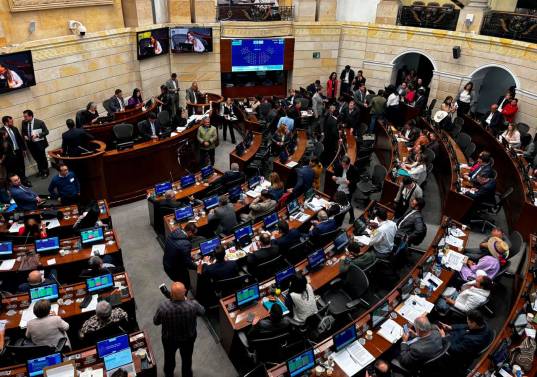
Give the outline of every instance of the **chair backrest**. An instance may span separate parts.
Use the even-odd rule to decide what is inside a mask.
[[[350,205],[349,208],[346,209],[341,211],[336,215],[334,216],[334,220],[335,220],[338,227],[341,227],[343,223],[345,215],[352,210],[352,207]]]
[[[282,255],[278,255],[270,260],[264,262],[257,265],[256,271],[251,272],[254,277],[258,279],[258,281],[262,281],[267,279],[275,275],[279,271],[289,266],[289,263],[284,259]]]
[[[436,157],[434,151],[430,150],[432,149],[425,148],[423,153],[425,158],[428,164],[429,163],[433,163]]]
[[[211,283],[217,296],[221,297],[225,297],[229,295],[246,286],[252,278],[250,275],[238,275],[238,276],[226,279],[218,280]]]
[[[306,258],[310,251],[309,243],[307,239],[291,247],[287,250],[279,250],[284,254],[286,259],[292,264],[296,264]]]
[[[170,115],[167,110],[163,110],[158,113],[157,117],[161,126],[163,127],[167,127],[170,123]]]
[[[437,100],[435,97],[434,99],[432,99],[428,107],[428,110],[431,111],[435,108]]]
[[[270,338],[249,339],[249,343],[255,352],[257,356],[259,361],[266,362],[272,362],[279,363],[284,361],[283,349],[287,342],[290,337],[290,333],[286,332]]]
[[[230,182],[226,182],[226,190],[230,190],[229,189],[239,185],[242,185],[245,181],[245,176],[242,176]]]
[[[277,205],[276,210],[279,210],[285,207],[287,203],[291,196],[291,193],[289,192],[284,192],[284,193],[280,198]]]
[[[454,125],[452,129],[449,133],[450,133],[452,137],[456,139],[462,130],[462,125],[454,123]],[[460,118],[455,118],[458,119],[462,119]]]
[[[357,266],[351,263],[347,272],[345,276],[344,285],[344,290],[354,299],[362,297],[368,290],[369,282],[367,277],[365,273]]]
[[[56,352],[55,347],[45,346],[38,346],[30,342],[21,345],[7,344],[6,347],[6,352],[12,360],[16,363],[25,363],[28,359],[32,359],[52,354]]]
[[[517,123],[517,128],[521,134],[525,134],[529,133],[529,131],[530,127],[526,124],[521,122],[519,123]]]
[[[462,150],[465,150],[467,146],[471,143],[471,136],[463,132],[462,132],[457,136],[456,141],[458,145],[459,145]]]
[[[464,156],[465,154],[466,158],[471,158],[471,156],[475,153],[476,147],[476,145],[472,142],[470,142],[470,143],[464,151]]]
[[[509,258],[511,258],[520,252],[522,249],[524,242],[522,235],[517,231],[515,231],[510,234],[509,238],[511,243],[511,247],[509,253]]]
[[[513,187],[509,187],[500,197],[500,204],[504,205],[503,204],[506,200],[513,192],[514,191]]]
[[[75,116],[75,124],[77,128],[81,128],[83,126],[82,121],[83,123],[82,115],[85,110],[78,110]]]
[[[340,229],[336,229],[334,230],[329,232],[323,233],[315,237],[312,237],[310,240],[311,243],[319,247],[323,247],[332,242],[341,231]]]
[[[443,348],[441,352],[436,356],[426,361],[420,371],[419,376],[431,376],[437,374],[439,369],[438,368],[444,358],[447,354],[449,350],[450,346],[450,342],[444,338],[443,341]]]
[[[497,333],[495,329],[491,329],[492,335],[490,341],[478,354],[478,356],[480,356],[484,354],[487,351],[494,341]]]
[[[125,331],[122,327],[120,322],[115,323],[113,322],[97,330],[89,332],[84,336],[84,344],[96,344],[96,342],[119,335],[125,333]]]
[[[374,166],[373,171],[371,178],[374,185],[378,187],[382,187],[383,184],[387,174],[387,170],[384,166],[379,164]]]
[[[114,125],[113,127],[113,131],[115,138],[119,141],[127,141],[132,140],[133,136],[133,127],[131,124],[123,123],[122,124]]]
[[[112,99],[107,99],[103,101],[102,104],[105,110],[110,114],[112,113],[112,110],[111,110],[109,105],[111,100]]]

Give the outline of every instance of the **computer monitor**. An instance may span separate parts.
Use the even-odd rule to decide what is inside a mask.
[[[201,173],[202,179],[206,179],[213,175],[214,171],[214,169],[212,165],[209,165],[202,168],[201,169]]]
[[[194,217],[194,214],[193,209],[191,205],[187,205],[189,206],[182,207],[175,210],[175,219],[180,222],[183,221],[188,220]]]
[[[97,342],[97,352],[99,357],[103,358],[108,355],[119,351],[124,349],[129,348],[129,337],[127,334],[123,334],[117,336],[100,341]]]
[[[310,201],[315,195],[315,190],[312,188],[311,188],[307,190],[304,197],[305,201]]]
[[[279,220],[278,213],[276,212],[274,212],[268,215],[263,218],[264,226],[264,228],[268,230],[273,228],[278,224]]]
[[[206,211],[214,208],[218,206],[219,202],[219,198],[218,195],[214,195],[203,199],[203,203]]]
[[[186,188],[195,184],[196,180],[195,175],[191,174],[181,177],[180,182],[181,188]]]
[[[239,199],[242,192],[242,188],[239,184],[238,186],[235,186],[229,189],[228,193],[230,202],[235,202]]]
[[[60,353],[55,353],[53,354],[37,358],[27,360],[27,373],[28,377],[34,377],[43,375],[43,370],[44,368],[56,365],[62,362],[62,357]]]
[[[289,286],[290,280],[296,273],[294,266],[291,266],[287,268],[280,271],[276,273],[275,278],[276,286],[282,290],[286,290]]]
[[[57,237],[51,237],[43,239],[35,240],[35,251],[38,253],[51,253],[59,251],[60,247],[59,242],[59,238]]]
[[[103,228],[101,227],[92,227],[94,228],[90,228],[84,229],[80,231],[81,243],[84,246],[86,246],[104,241],[104,235]]]
[[[244,224],[236,228],[234,231],[235,240],[238,241],[244,237],[249,236],[251,240],[254,235],[252,226],[251,222],[248,223]]]
[[[334,246],[335,250],[339,252],[346,248],[349,243],[349,240],[347,234],[344,232],[343,232],[336,237],[334,241]]]
[[[58,299],[59,295],[58,290],[58,285],[54,283],[52,284],[45,285],[29,289],[30,297],[31,302],[42,300],[50,300],[50,301]]]
[[[321,248],[308,255],[308,267],[310,271],[315,269],[323,265],[325,261],[326,256],[323,248]]]
[[[341,331],[333,335],[333,342],[335,351],[337,352],[343,349],[356,340],[357,338],[356,326],[354,324]]]
[[[220,238],[216,237],[200,243],[200,251],[203,256],[205,256],[213,253],[214,251],[221,243]]]
[[[287,204],[287,208],[289,215],[291,215],[300,210],[300,206],[297,200],[298,199],[293,199]]]
[[[389,303],[387,302],[388,301],[384,302],[375,309],[372,314],[372,327],[376,327],[378,325],[389,315],[390,311]]]
[[[108,372],[107,375],[110,375],[110,373],[119,368],[127,365],[133,362],[132,356],[132,352],[130,348],[126,348],[116,352],[109,354],[103,358],[104,363],[106,371]]]
[[[166,191],[171,190],[172,190],[172,183],[168,181],[160,183],[159,183],[155,185],[154,189],[155,191],[155,195],[159,196],[164,194]]]
[[[260,177],[258,176],[254,176],[248,180],[248,186],[250,190],[253,190],[256,186],[260,184]]]
[[[254,284],[240,290],[236,291],[235,295],[237,307],[241,308],[250,304],[254,302],[259,299],[260,295],[259,290],[259,283]]]
[[[286,362],[288,370],[290,377],[295,377],[302,374],[307,371],[312,370],[315,366],[315,357],[314,352],[312,348],[311,348],[290,359]]]
[[[11,256],[13,252],[13,245],[11,241],[4,241],[0,242],[0,258],[8,256]]]
[[[86,279],[86,283],[87,291],[91,293],[97,292],[105,290],[114,286],[114,280],[112,275],[113,274],[109,273],[104,275],[94,277]]]

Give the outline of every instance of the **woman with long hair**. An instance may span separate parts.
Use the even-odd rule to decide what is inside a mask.
[[[508,127],[505,132],[501,134],[500,139],[503,138],[508,142],[510,147],[515,148],[520,148],[521,144],[521,138],[520,133],[514,123],[509,123]]]
[[[134,106],[139,105],[143,103],[142,93],[141,89],[137,88],[135,88],[131,97],[129,98],[128,103],[129,106]]]
[[[471,108],[471,104],[473,100],[473,86],[474,86],[472,82],[468,82],[464,87],[462,91],[458,93],[456,104],[457,102],[457,116],[460,117],[469,113]]]
[[[331,101],[333,101],[337,99],[337,93],[339,85],[339,82],[337,78],[337,73],[333,71],[330,75],[326,85],[326,94],[327,98]]]
[[[284,185],[278,173],[276,172],[272,172],[269,177],[269,178],[271,185],[269,189],[269,192],[276,201],[280,199],[283,194],[285,190]]]

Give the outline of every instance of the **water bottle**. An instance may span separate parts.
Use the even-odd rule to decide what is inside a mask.
[[[442,260],[444,255],[442,251],[438,251],[434,268],[434,273],[437,277],[438,276],[441,274],[442,270]]]

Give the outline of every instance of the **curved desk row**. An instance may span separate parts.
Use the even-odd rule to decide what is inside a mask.
[[[244,172],[245,169],[248,165],[253,159],[261,146],[262,142],[262,134],[258,132],[253,132],[253,137],[252,142],[248,149],[245,150],[241,156],[238,155],[235,148],[230,154],[229,157],[230,165],[233,163],[237,163],[239,166],[239,170]]]
[[[305,130],[299,129],[301,130],[297,130],[297,142],[296,147],[293,153],[289,156],[287,161],[285,164],[280,162],[279,158],[275,158],[273,162],[273,171],[277,173],[284,184],[286,188],[293,187],[296,180],[296,174],[294,168],[298,166],[306,151],[307,146],[308,142],[308,136]]]

